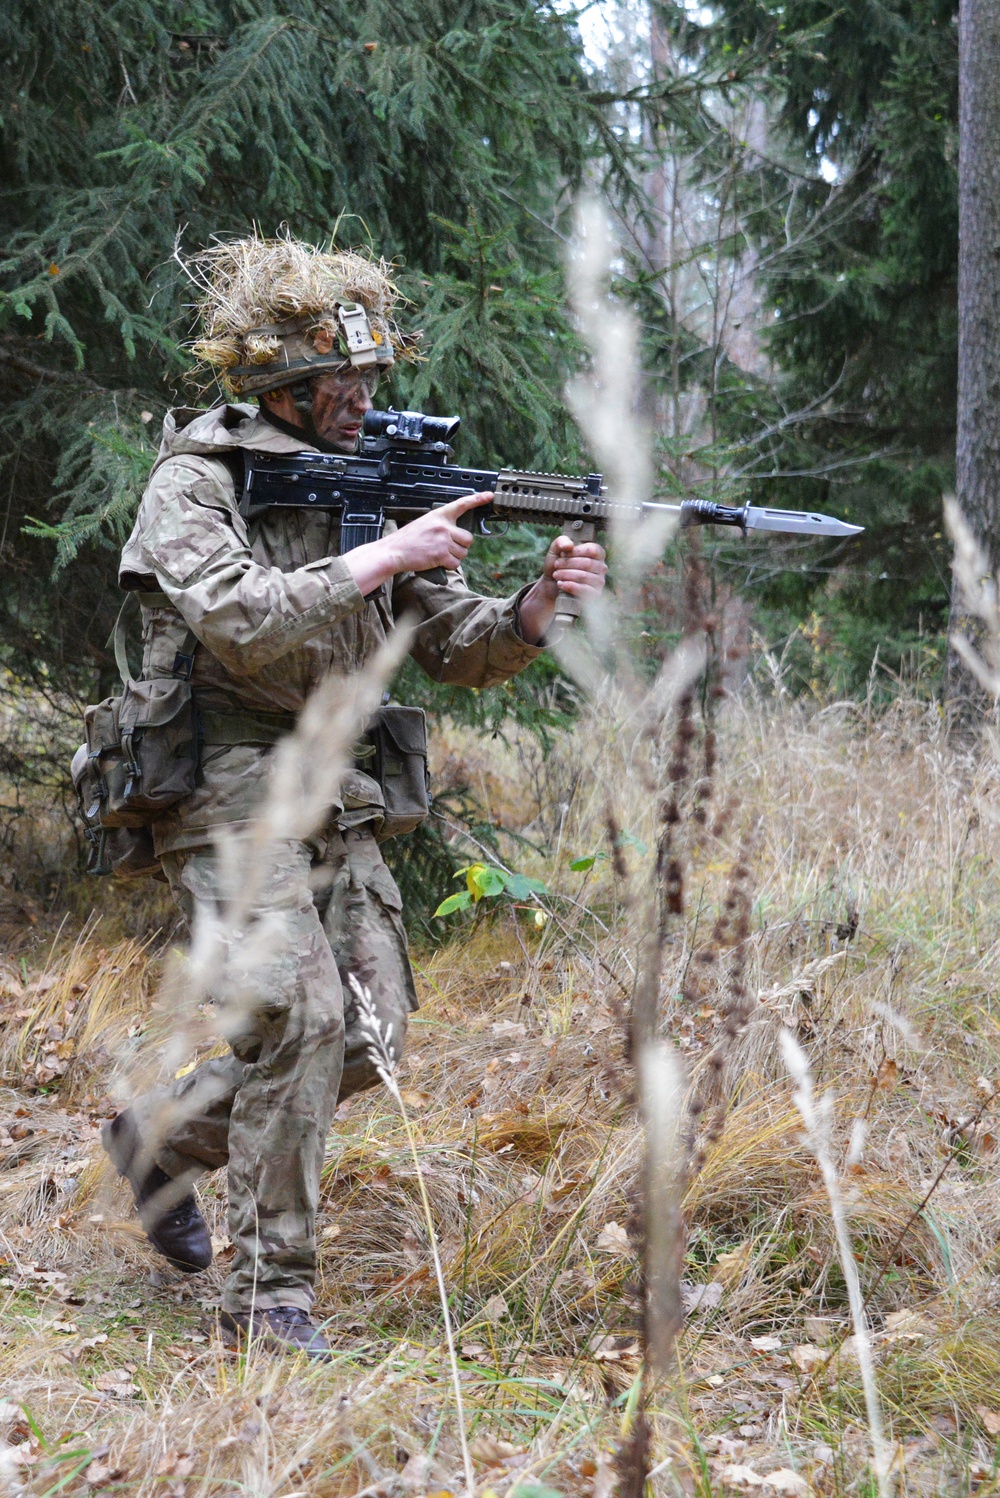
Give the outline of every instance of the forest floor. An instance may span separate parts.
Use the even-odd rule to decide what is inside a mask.
[[[654,1399],[654,1493],[874,1494],[871,1439],[827,1192],[804,1136],[778,1042],[783,1027],[795,1033],[834,1112],[833,1139],[873,1340],[878,1389],[894,1467],[887,1491],[993,1494],[1000,1479],[1000,1192],[997,1185],[1000,1065],[1000,771],[992,753],[973,764],[946,747],[934,706],[903,701],[877,718],[860,705],[774,702],[729,707],[720,736],[720,784],[739,788],[739,806],[713,828],[685,824],[686,907],[667,946],[665,1025],[695,1087],[724,1028],[726,951],[697,966],[739,863],[753,870],[751,933],[744,947],[750,1018],[724,1056],[725,1113],[697,1141],[685,1193],[684,1319],[673,1376]],[[338,1352],[327,1366],[226,1350],[212,1319],[229,1254],[222,1177],[205,1178],[200,1197],[217,1242],[213,1269],[185,1279],[147,1248],[123,1188],[109,1177],[97,1136],[170,1025],[155,999],[171,915],[153,896],[127,902],[101,892],[104,914],[53,933],[44,914],[9,896],[0,982],[0,1488],[19,1495],[110,1493],[188,1498],[458,1495],[464,1486],[456,1405],[414,1159],[400,1111],[383,1089],[356,1098],[339,1111],[326,1156],[318,1307]],[[618,813],[620,857],[606,858],[602,757],[571,734],[545,754],[529,742],[507,747],[455,731],[437,746],[439,777],[471,786],[492,821],[529,840],[501,844],[518,869],[547,881],[549,914],[511,907],[453,919],[440,945],[414,951],[421,997],[400,1078],[454,1316],[464,1420],[480,1495],[564,1493],[611,1498],[615,1450],[634,1420],[639,1375],[634,1184],[641,1146],[620,1032],[620,997],[629,990],[632,892],[648,884],[651,829],[641,795]]]

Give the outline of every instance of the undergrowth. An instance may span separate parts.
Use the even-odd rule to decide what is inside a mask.
[[[878,717],[861,704],[805,705],[778,697],[727,703],[717,726],[728,812],[682,822],[685,902],[668,935],[661,999],[665,1031],[685,1061],[691,1098],[705,1097],[685,1199],[684,1321],[674,1378],[656,1392],[650,1413],[656,1493],[872,1491],[863,1396],[826,1194],[802,1131],[778,1042],[788,1028],[809,1056],[816,1088],[835,1100],[835,1137],[896,1477],[903,1492],[994,1492],[1000,1431],[1000,1335],[996,1332],[1000,1206],[996,1188],[1000,870],[994,849],[999,794],[991,755],[976,761],[948,748],[934,705],[902,697]],[[172,1021],[155,995],[162,955],[175,936],[136,901],[85,922],[39,917],[31,942],[13,935],[2,965],[0,1325],[0,1480],[14,1493],[234,1495],[457,1493],[464,1483],[441,1317],[413,1153],[397,1109],[382,1089],[355,1098],[338,1112],[325,1165],[319,1305],[338,1352],[329,1367],[229,1354],[215,1338],[212,1316],[228,1257],[223,1177],[205,1177],[200,1197],[215,1234],[216,1264],[205,1275],[178,1278],[148,1250],[123,1189],[107,1175],[96,1131],[156,1061]],[[629,931],[638,892],[650,882],[659,830],[627,737],[584,725],[543,751],[532,741],[492,742],[452,729],[434,745],[440,777],[473,786],[497,851],[454,848],[541,880],[547,893],[448,917],[414,954],[421,999],[399,1080],[433,1217],[458,1348],[466,1429],[480,1491],[610,1495],[615,1451],[632,1429],[638,1395],[637,1173],[641,1142],[626,1085],[622,1007],[634,981]],[[738,887],[748,891],[747,933],[728,945],[717,936]],[[860,1118],[868,1137],[848,1165],[848,1137]],[[741,1020],[727,1037],[736,978],[743,986]],[[609,842],[607,786],[615,785],[618,823]]]

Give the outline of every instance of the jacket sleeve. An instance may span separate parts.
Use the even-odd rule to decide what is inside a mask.
[[[406,574],[396,580],[393,591],[393,615],[398,621],[408,614],[417,618],[416,635],[410,652],[431,678],[442,683],[477,688],[499,684],[522,670],[543,652],[544,647],[528,645],[520,635],[518,608],[526,588],[511,598],[497,599],[477,595],[468,588],[460,572],[447,572],[444,583],[432,583],[425,574]]]
[[[245,523],[235,506],[230,478],[222,466],[196,457],[179,457],[164,464],[154,475],[143,498],[137,522],[122,562],[131,571],[149,571],[197,638],[231,673],[251,676],[339,620],[361,610],[364,599],[342,558],[328,557],[288,572],[254,562]]]

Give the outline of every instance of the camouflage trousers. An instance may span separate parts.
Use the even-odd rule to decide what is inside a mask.
[[[216,997],[232,1053],[210,1061],[132,1104],[141,1135],[158,1166],[175,1179],[228,1167],[229,1235],[236,1251],[222,1301],[227,1310],[313,1305],[316,1268],[316,1219],[326,1138],[337,1103],[378,1081],[347,975],[367,986],[384,1032],[391,1023],[392,1049],[400,1057],[408,1013],[417,1007],[397,889],[368,827],[332,832],[321,854],[303,842],[282,843],[258,892],[248,931],[261,931],[261,941],[229,955],[225,993]],[[165,854],[162,861],[174,892],[190,918],[198,905],[220,901],[220,864],[212,849]]]

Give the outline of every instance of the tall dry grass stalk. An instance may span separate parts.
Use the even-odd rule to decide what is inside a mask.
[[[405,1131],[418,1185],[440,1304],[456,1409],[457,1423],[466,1487],[466,1498],[474,1498],[475,1480],[467,1437],[464,1406],[448,1293],[439,1251],[436,1227],[412,1124],[396,1075],[397,1065],[392,1046],[391,1024],[384,1030],[369,993],[351,974],[350,982],[358,1003],[362,1024],[369,1033],[369,1053],[383,1084],[398,1107]]]
[[[860,1369],[872,1447],[873,1463],[880,1498],[885,1498],[890,1491],[891,1452],[886,1441],[869,1328],[857,1264],[851,1240],[845,1203],[832,1153],[833,1104],[829,1096],[816,1098],[807,1056],[791,1033],[784,1029],[781,1033],[782,1053],[788,1070],[796,1084],[794,1100],[802,1118],[810,1148],[818,1165],[829,1202],[841,1268],[846,1282],[854,1335],[854,1349]]]
[[[683,1320],[680,1280],[685,1241],[680,1199],[690,1158],[683,1122],[685,1103],[680,1067],[664,1037],[663,967],[672,926],[685,909],[680,841],[681,803],[693,771],[694,690],[707,665],[706,636],[698,608],[696,567],[689,571],[689,596],[683,642],[660,666],[651,684],[633,655],[629,636],[641,606],[641,586],[677,525],[673,518],[640,508],[649,495],[653,468],[648,438],[637,416],[640,383],[637,328],[631,315],[608,296],[607,285],[613,252],[605,210],[596,200],[583,201],[569,267],[572,303],[591,356],[591,370],[570,390],[572,407],[624,516],[611,535],[617,588],[594,602],[586,612],[586,636],[569,637],[556,646],[562,662],[589,696],[591,729],[626,747],[630,775],[638,777],[656,810],[654,878],[634,892],[622,847],[624,828],[621,778],[606,781],[603,814],[610,857],[618,879],[635,977],[626,1022],[626,1051],[636,1078],[624,1089],[636,1096],[643,1125],[643,1167],[639,1174],[640,1284],[643,1368],[636,1412],[618,1461],[622,1498],[641,1498],[651,1466],[648,1412],[658,1377],[666,1377],[672,1367],[674,1342]],[[711,768],[699,787],[703,797],[710,792]]]

